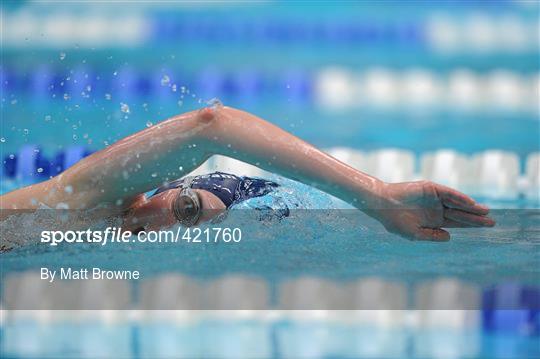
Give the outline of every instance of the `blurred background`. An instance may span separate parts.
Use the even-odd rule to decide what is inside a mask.
[[[54,152],[60,146],[79,144],[95,149],[167,117],[202,106],[207,100],[216,97],[226,104],[247,110],[275,122],[318,146],[348,146],[364,150],[394,147],[412,150],[417,154],[441,148],[451,148],[468,154],[492,148],[511,151],[523,157],[538,149],[539,26],[536,1],[463,1],[355,4],[320,3],[314,6],[299,2],[284,4],[234,2],[145,4],[71,4],[64,2],[8,2],[3,5],[2,97],[4,150],[16,152],[25,143],[39,144]]]
[[[425,178],[445,183],[508,208],[539,208],[540,119],[539,4],[535,0],[425,1],[410,2],[290,2],[121,2],[3,1],[1,11],[1,193],[57,174],[83,157],[121,138],[176,114],[200,108],[213,98],[263,117],[358,168],[392,182]],[[306,302],[317,311],[266,311],[145,313],[141,311],[110,311],[66,314],[59,311],[2,312],[2,354],[8,357],[355,357],[519,358],[540,356],[538,293],[519,283],[488,291],[464,281],[464,271],[459,279],[441,279],[412,288],[376,277],[355,282],[366,311],[354,314],[321,310],[328,302]],[[295,295],[318,298],[342,285],[318,278],[300,279],[296,286],[269,289],[266,280],[238,276],[207,284],[247,295],[225,298],[248,301],[247,307],[268,308],[294,308]],[[510,247],[504,260],[511,264],[527,266],[525,278],[538,285],[538,239],[524,237],[530,246]],[[166,299],[171,288],[193,288],[192,278],[177,274],[162,274],[141,290]],[[131,287],[121,284],[96,290],[118,305],[127,305]],[[24,287],[24,273],[15,275],[10,283],[21,298],[35,296],[37,284]],[[480,310],[495,299],[505,302],[503,311]],[[27,267],[4,255],[6,268],[17,271]],[[483,252],[477,267],[498,257],[496,252]],[[446,306],[422,302],[423,295],[445,301]],[[248,174],[255,170],[227,161],[227,169],[241,169]],[[271,300],[266,298],[282,291],[291,295]],[[425,310],[406,311],[412,301]],[[533,310],[525,310],[523,303],[531,303]],[[474,248],[462,252],[474,257]]]

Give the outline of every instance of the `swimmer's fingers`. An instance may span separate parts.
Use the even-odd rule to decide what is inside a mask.
[[[458,191],[448,187],[441,185],[436,185],[436,190],[444,205],[447,207],[480,215],[485,215],[489,213],[489,208],[485,206],[478,203],[468,196]]]
[[[446,231],[440,228],[416,227],[413,222],[409,222],[402,227],[400,231],[390,231],[396,233],[406,238],[411,240],[426,241],[432,241],[441,242],[450,240],[450,234]]]
[[[495,225],[495,221],[491,218],[484,215],[479,215],[451,208],[447,208],[444,212],[445,221],[451,221],[447,223],[456,226],[461,223],[461,227],[492,227]],[[446,227],[450,226],[443,225],[442,225]]]
[[[479,226],[471,225],[464,223],[445,218],[441,227],[446,228],[466,228],[477,227]]]
[[[419,227],[414,234],[413,239],[415,240],[428,241],[432,241],[441,242],[450,240],[450,233],[442,229],[436,228],[429,228]]]

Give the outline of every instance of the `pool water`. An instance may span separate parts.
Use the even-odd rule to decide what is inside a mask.
[[[241,243],[192,243],[66,244],[53,247],[38,243],[40,230],[51,230],[46,220],[40,222],[30,215],[0,225],[3,236],[10,233],[25,243],[0,256],[0,358],[99,358],[283,358],[539,358],[540,352],[540,208],[535,167],[525,160],[539,151],[537,6],[514,1],[445,3],[420,1],[415,6],[378,4],[265,6],[261,5],[137,8],[133,5],[70,13],[68,5],[5,4],[3,21],[16,25],[2,50],[1,79],[0,194],[47,178],[85,155],[176,114],[199,108],[210,98],[219,97],[226,105],[249,110],[322,149],[343,147],[362,152],[386,149],[409,152],[411,159],[406,155],[377,167],[371,174],[406,173],[398,181],[420,179],[425,155],[445,148],[465,157],[491,150],[504,151],[476,163],[489,168],[476,179],[484,194],[500,193],[483,185],[498,177],[512,199],[472,196],[491,207],[497,227],[486,229],[453,229],[448,243],[412,242],[387,233],[379,223],[316,189],[278,177],[281,192],[236,207],[218,226],[241,227],[243,234]],[[58,45],[72,34],[56,30],[79,24],[131,24],[128,16],[134,16],[149,29],[142,42],[121,43]],[[92,281],[47,287],[35,274],[42,266],[140,270],[141,281]],[[450,164],[456,157],[441,162],[444,181],[450,171],[458,177],[471,171]],[[291,209],[288,217],[253,209],[257,204],[280,210],[284,203]],[[449,33],[463,40],[454,53],[443,49]],[[25,34],[45,24],[53,25],[51,34]],[[526,180],[529,192],[515,189]],[[96,34],[83,28],[89,39]]]
[[[8,344],[4,346],[4,353],[17,354],[21,357],[69,358],[73,357],[160,358],[176,357],[181,358],[207,357],[218,358],[275,358],[286,357],[305,358],[322,357],[345,358],[425,358],[429,357],[446,358],[496,358],[500,359],[534,357],[540,355],[537,338],[489,333],[473,330],[454,330],[450,329],[410,331],[405,328],[381,328],[361,326],[353,326],[321,321],[297,322],[286,320],[269,321],[252,319],[234,320],[205,319],[200,322],[188,324],[176,324],[168,322],[155,322],[140,326],[129,322],[113,325],[105,325],[96,323],[80,324],[61,323],[47,326],[40,326],[30,322],[21,322],[3,329],[3,337]],[[29,336],[33,337],[32,343],[24,342],[22,338]]]
[[[378,276],[411,283],[443,276],[455,277],[479,284],[489,284],[519,281],[523,283],[540,284],[540,235],[540,213],[530,207],[534,202],[524,200],[502,203],[493,202],[492,216],[497,222],[496,228],[478,229],[451,229],[453,239],[447,243],[411,242],[390,234],[377,222],[349,206],[315,189],[293,181],[277,178],[283,186],[278,193],[249,201],[230,212],[224,222],[206,225],[241,229],[243,240],[240,244],[210,243],[146,243],[98,245],[86,244],[78,245],[66,244],[53,247],[33,241],[31,245],[16,249],[2,255],[3,274],[40,267],[45,264],[55,267],[91,264],[108,268],[125,267],[142,270],[146,277],[169,271],[176,271],[197,277],[218,276],[230,273],[249,273],[269,279],[279,279],[307,275],[341,280],[364,276]],[[273,205],[277,211],[280,206],[279,201],[286,202],[291,211],[290,217],[270,217],[261,221],[261,212],[251,208]],[[28,236],[39,238],[41,231],[49,228],[36,226],[23,226],[22,231],[28,231]]]

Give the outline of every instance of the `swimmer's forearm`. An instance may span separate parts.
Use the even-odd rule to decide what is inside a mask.
[[[62,195],[59,191],[55,180],[49,180],[34,185],[18,189],[1,196],[0,197],[0,220],[2,220],[14,212],[10,210],[16,210],[29,209],[33,210],[39,208],[42,204],[58,203]]]
[[[30,209],[37,208],[37,204],[41,203],[54,208],[61,202],[71,209],[92,208],[102,205],[115,206],[121,210],[140,194],[153,189],[168,181],[179,178],[189,173],[205,161],[213,153],[203,147],[201,132],[211,124],[208,111],[203,110],[186,113],[172,118],[120,140],[112,145],[85,158],[64,172],[49,181],[15,191],[1,197],[3,208],[21,208]],[[53,188],[54,196],[50,195]]]
[[[379,201],[384,185],[382,181],[356,170],[328,155],[302,140],[270,123],[246,112],[231,108],[224,107],[216,112],[216,116],[211,125],[202,132],[210,144],[206,145],[215,152],[244,161],[264,169],[313,186],[339,198],[361,209],[365,209],[373,206]]]

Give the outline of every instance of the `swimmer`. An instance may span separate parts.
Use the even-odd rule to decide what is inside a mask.
[[[354,206],[380,222],[388,231],[409,239],[435,241],[448,241],[451,234],[442,228],[465,227],[492,227],[495,223],[488,215],[489,209],[464,194],[445,186],[426,181],[399,183],[386,183],[345,164],[272,124],[249,113],[217,104],[200,110],[179,115],[125,138],[106,148],[87,157],[52,179],[10,192],[0,197],[1,218],[5,220],[11,210],[35,210],[44,205],[52,208],[87,209],[100,208],[102,213],[123,218],[124,229],[135,231],[143,229],[159,229],[179,222],[186,226],[193,226],[210,220],[236,203],[272,192],[279,185],[274,182],[219,172],[207,175],[183,178],[211,156],[217,154],[235,158],[288,178],[313,186]],[[157,188],[151,197],[144,194]]]

